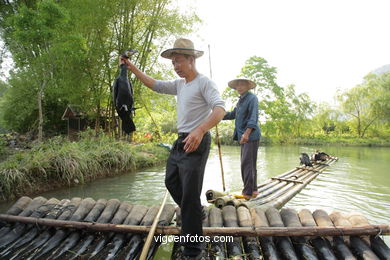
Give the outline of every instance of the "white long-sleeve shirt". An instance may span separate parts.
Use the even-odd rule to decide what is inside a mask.
[[[157,80],[153,87],[154,91],[164,94],[177,95],[177,127],[179,133],[190,133],[207,119],[213,108],[218,106],[225,109],[225,103],[222,99],[215,83],[205,76],[201,74],[198,74],[195,79],[190,82],[186,83],[185,79],[179,79],[171,81],[163,81]]]

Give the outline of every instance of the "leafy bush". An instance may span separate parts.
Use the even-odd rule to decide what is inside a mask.
[[[124,141],[118,141],[111,137],[102,134],[96,137],[88,131],[82,134],[82,139],[78,142],[72,142],[65,138],[61,137],[55,137],[48,140],[44,143],[33,146],[31,150],[21,151],[12,155],[4,162],[0,163],[0,198],[7,199],[17,195],[33,192],[50,183],[56,186],[72,185],[76,183],[84,183],[98,177],[117,174],[124,172],[154,165],[162,162],[166,159],[168,154],[167,150],[154,144],[145,144],[133,145]]]

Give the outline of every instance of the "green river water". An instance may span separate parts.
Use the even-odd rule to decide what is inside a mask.
[[[284,206],[299,209],[306,208],[310,210],[323,209],[329,213],[335,209],[346,213],[359,212],[366,216],[372,224],[390,224],[390,148],[362,147],[342,147],[330,146],[323,147],[301,146],[267,146],[259,148],[258,161],[258,183],[285,172],[299,165],[299,157],[301,152],[313,153],[318,148],[340,159],[329,167],[289,202]],[[91,197],[95,199],[104,198],[108,199],[116,198],[122,201],[127,200],[137,204],[152,205],[159,204],[163,198],[165,191],[164,183],[165,165],[134,173],[130,173],[115,177],[100,179],[85,185],[57,190],[40,194],[46,198],[55,197],[59,199],[77,197]],[[228,191],[240,192],[242,185],[240,170],[240,148],[236,146],[223,146],[222,150],[226,187]],[[208,189],[222,190],[221,171],[216,145],[210,152],[205,174],[202,195],[202,204],[207,204],[204,194]],[[1,213],[9,208],[12,202],[0,204]],[[385,241],[389,246],[390,242],[389,237],[385,237]],[[160,257],[169,259],[163,252]],[[173,203],[171,197],[169,202]]]

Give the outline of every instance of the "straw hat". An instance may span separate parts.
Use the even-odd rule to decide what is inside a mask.
[[[180,38],[175,41],[173,48],[169,49],[166,50],[161,53],[161,56],[170,60],[173,53],[184,54],[193,56],[197,58],[202,56],[204,52],[202,51],[196,50],[195,51],[193,42],[190,40],[182,38]]]
[[[244,82],[249,85],[249,88],[252,89],[256,87],[255,81],[254,83],[253,81],[246,79],[242,79],[243,78],[239,79],[235,79],[231,81],[228,82],[228,86],[231,88],[236,89],[236,88],[240,82],[241,83]]]

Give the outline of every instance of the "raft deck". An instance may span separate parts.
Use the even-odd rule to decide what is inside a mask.
[[[137,259],[143,247],[145,238],[160,206],[148,207],[114,199],[110,200],[100,199],[96,201],[90,198],[78,198],[58,200],[54,198],[48,200],[42,197],[31,198],[22,196],[5,214],[0,214],[1,225],[0,234],[0,259]],[[285,208],[279,210],[273,207],[267,209],[259,208],[249,208],[242,203],[236,207],[229,205],[218,208],[213,206],[205,207],[204,235],[215,236],[226,236],[234,235],[233,241],[207,243],[203,252],[204,259],[372,259],[390,259],[390,250],[379,235],[390,234],[389,225],[371,225],[362,214],[343,214],[339,212],[328,213],[322,210],[311,211],[304,209],[299,211]],[[156,234],[180,234],[180,210],[167,203],[163,208]],[[148,259],[152,259],[160,245],[154,239],[148,251]],[[174,244],[172,251],[172,259],[181,259],[181,250],[179,244]]]

